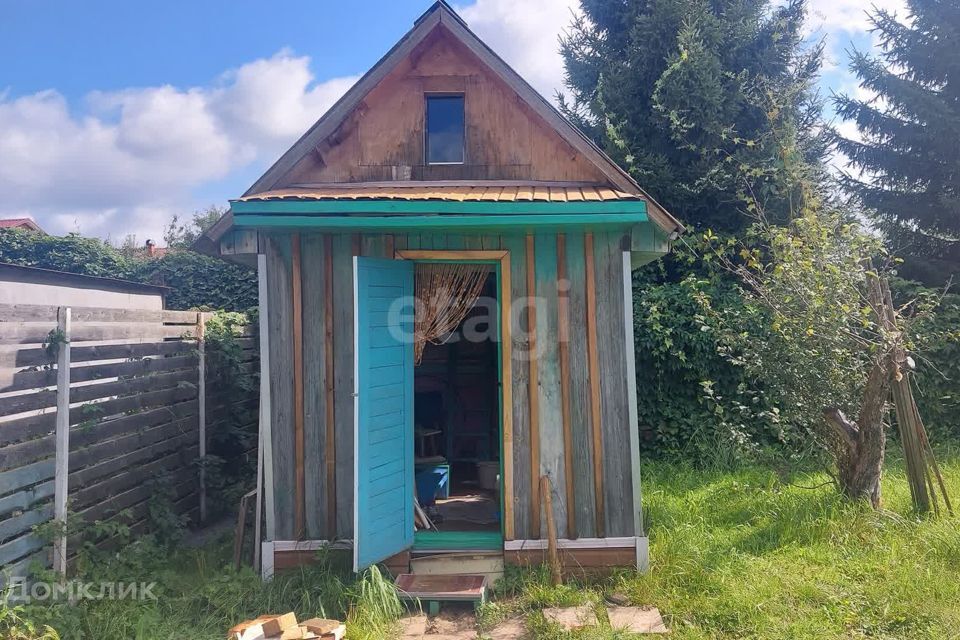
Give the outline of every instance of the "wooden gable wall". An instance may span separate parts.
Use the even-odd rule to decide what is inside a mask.
[[[580,155],[503,81],[439,24],[423,42],[372,90],[336,131],[300,161],[274,187],[281,188],[299,184],[407,180],[523,180],[583,182],[605,185],[608,181],[594,164]],[[465,97],[466,135],[466,162],[462,165],[424,165],[424,94],[430,92],[464,93]]]

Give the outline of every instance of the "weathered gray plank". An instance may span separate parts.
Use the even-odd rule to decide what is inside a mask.
[[[164,325],[156,323],[105,323],[95,324],[77,324],[71,331],[71,342],[118,340],[125,340],[141,342],[153,342],[169,338],[179,338],[195,334],[195,328],[191,325]],[[49,323],[8,323],[0,323],[0,344],[39,344],[45,342],[51,329]]]
[[[162,342],[83,346],[75,345],[71,348],[71,359],[74,364],[87,361],[129,359],[157,355],[171,355],[193,352],[196,348],[196,342],[189,340],[171,340]],[[43,348],[37,347],[26,348],[14,345],[0,345],[0,375],[4,375],[2,370],[55,364],[55,358]],[[241,338],[240,342],[251,339]]]
[[[363,234],[361,242],[361,255],[369,257],[387,257],[385,253],[385,234]]]
[[[158,390],[171,388],[185,382],[196,383],[196,372],[189,369],[109,382],[70,387],[70,403],[91,401],[99,399],[151,390]],[[56,406],[57,401],[57,393],[55,389],[45,389],[32,393],[6,397],[0,403],[0,415],[9,415]]]
[[[280,235],[267,237],[267,276],[270,299],[268,328],[271,353],[270,366],[271,388],[271,426],[273,461],[274,501],[276,534],[279,539],[292,539],[294,535],[294,486],[295,480],[294,443],[293,352],[292,319],[291,245],[289,236]]]
[[[146,322],[192,324],[196,323],[196,312],[169,310],[145,310],[87,307],[71,307],[73,322]],[[57,307],[46,305],[12,304],[0,304],[0,322],[52,322],[55,326],[57,319]]]
[[[324,321],[325,306],[329,302],[324,299],[324,237],[320,234],[302,235],[302,290],[304,369],[304,398],[305,512],[305,526],[307,539],[321,539],[325,537],[326,510],[333,507],[327,504],[326,470],[323,463],[325,458],[326,418],[325,340]]]
[[[0,472],[0,486],[10,491],[15,491],[21,488],[30,486],[53,478],[55,466],[52,458],[21,466],[7,471]]]
[[[501,239],[499,235],[483,235],[481,238],[481,248],[484,250],[496,250],[501,249]]]
[[[623,302],[621,234],[610,232],[595,235],[598,347],[600,369],[603,448],[603,470],[606,535],[610,537],[635,535],[633,531],[631,457],[627,389],[626,385],[627,367],[624,349]]]
[[[134,461],[139,463],[150,459],[151,452],[154,456],[188,444],[197,444],[196,417],[190,417],[139,432],[126,435],[116,439],[98,443],[70,453],[70,484],[71,490],[85,485],[99,477],[120,471],[131,466]]]
[[[559,537],[567,538],[566,519],[565,473],[558,340],[557,243],[556,236],[552,234],[540,234],[535,237],[536,291],[537,308],[536,321],[539,381],[539,391],[540,475],[548,475],[552,489],[554,518]],[[541,515],[542,533],[547,531],[545,515]]]
[[[525,237],[521,235],[504,235],[501,240],[502,247],[510,252],[511,291],[503,294],[511,296],[512,324],[511,328],[513,360],[511,364],[513,411],[513,473],[514,495],[504,497],[504,500],[513,499],[514,529],[516,539],[527,539],[530,534],[531,491],[530,480],[530,441],[528,367],[528,338],[526,334],[526,312],[523,304],[527,299]]]
[[[589,375],[587,355],[585,271],[584,252],[584,237],[582,233],[567,234],[566,246],[567,270],[569,285],[569,305],[570,327],[569,343],[571,424],[573,439],[573,455],[575,510],[575,521],[579,537],[596,537],[593,473],[592,436],[590,420]]]
[[[42,539],[33,534],[27,534],[0,545],[0,566],[4,566],[38,550],[46,545]]]
[[[0,521],[0,540],[4,540],[30,531],[32,527],[38,525],[51,519],[53,512],[53,504],[46,504],[12,517]]]
[[[53,496],[54,486],[52,480],[34,486],[28,489],[11,494],[0,498],[0,517],[17,510],[22,511],[26,510],[36,503],[47,499]]]
[[[140,375],[196,367],[197,361],[195,355],[182,355],[171,357],[150,357],[137,360],[77,367],[71,368],[71,384],[114,377]],[[0,372],[0,392],[7,392],[51,386],[56,383],[56,369],[41,370],[9,371]]]
[[[353,534],[354,462],[354,387],[353,266],[351,236],[343,234],[333,237],[333,257],[334,379],[335,431],[337,467],[336,472],[336,486],[337,538],[351,538]]]
[[[145,483],[149,480],[161,476],[165,473],[175,470],[189,470],[191,463],[197,458],[198,446],[192,446],[179,449],[150,462],[126,468],[122,473],[110,476],[102,481],[76,490],[72,489],[70,497],[72,508],[79,511],[90,505],[99,505],[108,511],[121,501],[116,499],[130,489],[144,487],[150,492],[154,489]],[[180,478],[188,478],[188,473],[178,474]]]

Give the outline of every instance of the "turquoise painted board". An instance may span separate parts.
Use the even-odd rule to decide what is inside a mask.
[[[398,298],[413,296],[414,262],[364,257],[354,257],[355,307],[355,432],[354,569],[359,570],[381,561],[412,546],[414,541],[413,504],[414,500],[413,393],[413,313],[392,314],[390,308]]]

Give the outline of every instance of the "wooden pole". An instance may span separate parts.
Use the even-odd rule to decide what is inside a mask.
[[[540,493],[544,508],[547,528],[548,556],[548,560],[551,571],[552,583],[557,586],[562,583],[561,565],[559,559],[556,526],[553,509],[552,500],[552,486],[548,476],[544,475],[539,478]]]
[[[199,499],[200,519],[201,523],[206,522],[207,516],[205,473],[206,451],[206,375],[205,358],[205,317],[203,312],[197,312],[197,334],[199,358],[198,363],[198,412],[200,473],[199,486]]]
[[[71,311],[70,307],[58,307],[58,331],[61,339],[58,350],[57,373],[57,392],[56,437],[54,519],[61,524],[60,535],[54,540],[53,567],[55,572],[62,578],[66,577],[67,563],[67,513],[69,458],[70,371],[70,351]]]
[[[264,462],[263,431],[261,426],[258,430],[257,474],[255,493],[254,538],[253,568],[256,572],[260,569],[261,551],[260,547],[261,541],[261,529],[263,506],[263,472]]]

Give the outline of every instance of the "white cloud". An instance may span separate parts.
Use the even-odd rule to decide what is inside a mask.
[[[906,0],[874,0],[867,2],[860,0],[812,0],[809,4],[809,24],[811,28],[821,28],[828,33],[842,32],[847,34],[863,32],[870,28],[868,13],[872,13],[877,9],[895,12],[902,17],[906,14]]]
[[[343,77],[316,83],[307,59],[284,51],[268,59],[260,59],[228,72],[209,87],[181,88],[167,86],[89,93],[78,116],[61,94],[52,90],[12,99],[0,93],[0,189],[5,195],[0,217],[28,213],[50,232],[61,233],[78,230],[87,235],[118,238],[134,232],[142,239],[158,236],[172,214],[189,212],[195,205],[190,191],[256,162],[267,164],[303,133],[356,79]]]
[[[559,51],[559,35],[568,29],[574,12],[580,12],[578,0],[538,0],[534,2],[518,2],[514,0],[477,0],[474,4],[464,7],[457,7],[458,12],[472,30],[546,98],[552,100],[556,90],[563,89],[563,61]]]

